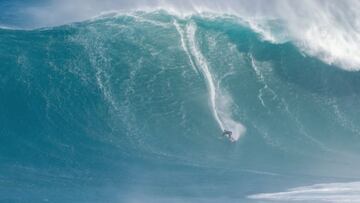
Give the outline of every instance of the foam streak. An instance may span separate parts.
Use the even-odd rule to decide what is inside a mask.
[[[232,141],[235,141],[239,139],[241,135],[245,132],[245,128],[242,124],[235,121],[231,118],[231,114],[224,109],[228,109],[227,101],[231,99],[229,98],[227,99],[223,97],[218,103],[218,97],[222,95],[220,89],[216,88],[215,84],[215,80],[210,71],[208,63],[206,59],[201,52],[196,42],[196,31],[197,27],[194,23],[190,23],[186,28],[186,32],[188,39],[191,52],[195,59],[198,68],[206,80],[209,93],[210,97],[210,102],[213,114],[215,119],[223,132],[225,130],[230,130],[233,134],[228,138]]]

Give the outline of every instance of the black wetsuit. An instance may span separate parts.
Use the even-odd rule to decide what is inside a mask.
[[[227,135],[227,136],[231,137],[232,133],[231,131],[225,130],[224,129],[223,135]]]

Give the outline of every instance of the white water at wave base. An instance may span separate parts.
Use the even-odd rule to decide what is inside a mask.
[[[181,44],[185,52],[188,56],[190,63],[194,69],[199,71],[205,79],[209,94],[209,98],[211,110],[213,115],[215,119],[222,131],[229,130],[233,133],[229,138],[233,142],[238,140],[241,135],[245,133],[246,129],[242,124],[232,119],[230,109],[232,105],[230,96],[223,93],[220,88],[215,85],[215,79],[212,74],[210,68],[206,59],[203,55],[198,47],[196,39],[196,31],[197,29],[196,24],[192,23],[186,25],[186,31],[183,30],[179,24],[175,20],[174,24],[180,36]]]
[[[360,182],[352,182],[350,183],[338,183],[318,184],[309,186],[293,188],[288,190],[284,192],[272,193],[266,193],[251,195],[247,197],[251,199],[274,201],[281,202],[307,202],[340,203],[360,203]]]

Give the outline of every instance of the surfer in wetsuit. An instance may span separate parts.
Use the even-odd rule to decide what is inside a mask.
[[[231,142],[235,142],[237,140],[232,136],[233,132],[228,130],[224,130],[222,134],[224,136],[228,138]]]
[[[223,135],[228,137],[231,138],[232,134],[232,132],[227,130],[224,130]]]
[[[231,142],[235,142],[236,141],[232,136],[232,131],[226,130],[223,131],[223,136],[225,136],[230,139]]]

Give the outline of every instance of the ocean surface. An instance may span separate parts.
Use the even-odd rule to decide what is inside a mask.
[[[147,12],[108,13],[88,20],[57,26],[33,29],[0,28],[0,202],[135,202],[232,202],[255,203],[280,202],[360,202],[360,114],[360,72],[341,63],[326,63],[326,55],[318,57],[284,35],[279,21],[274,20],[267,23],[277,38],[265,34],[263,27],[233,15],[203,14],[181,17],[162,10]],[[233,133],[230,139],[221,134],[227,129]]]

